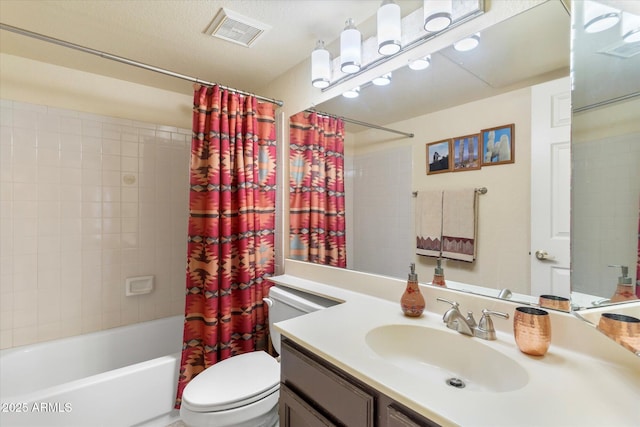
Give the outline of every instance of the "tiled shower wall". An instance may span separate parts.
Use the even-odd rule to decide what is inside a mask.
[[[356,270],[395,277],[406,277],[409,265],[414,258],[412,250],[413,234],[413,208],[411,195],[412,153],[410,146],[354,155],[352,163],[353,170],[349,170],[351,162],[346,162],[345,176],[352,179],[352,183],[345,184],[352,186],[352,232],[353,249],[350,253],[349,267]]]
[[[85,333],[182,313],[184,309],[184,284],[188,206],[188,173],[190,130],[132,121],[6,100],[1,100],[0,167],[0,347],[5,348]],[[156,288],[148,295],[125,296],[125,278],[153,274]]]
[[[608,297],[614,293],[621,272],[620,268],[612,268],[608,265],[626,265],[630,276],[635,284],[638,258],[638,204],[640,196],[640,170],[637,166],[640,162],[640,134],[636,133],[592,141],[572,144],[573,181],[581,184],[572,187],[573,210],[572,223],[572,290],[588,294]]]

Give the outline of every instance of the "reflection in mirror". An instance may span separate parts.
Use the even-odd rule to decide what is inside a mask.
[[[380,87],[371,85],[361,89],[359,99],[346,99],[340,96],[316,106],[318,110],[416,134],[413,139],[355,125],[345,124],[346,251],[348,268],[377,274],[406,279],[409,264],[415,261],[420,283],[432,282],[437,259],[415,255],[414,206],[412,192],[433,189],[449,190],[466,188],[487,187],[488,193],[480,197],[477,259],[473,263],[445,260],[442,265],[448,287],[463,286],[465,290],[492,296],[510,295],[510,299],[538,304],[538,294],[531,296],[530,261],[530,211],[531,87],[569,75],[569,14],[561,1],[548,1],[499,23],[481,33],[481,44],[474,50],[460,53],[449,46],[431,55],[431,66],[418,72],[405,67],[393,71],[392,84]],[[474,170],[427,175],[425,150],[428,143],[478,133],[482,130],[507,125],[514,122],[516,159],[514,163],[484,167]],[[545,31],[540,31],[539,22],[545,22]]]
[[[638,2],[607,1],[603,2],[572,2],[575,36],[573,46],[573,77],[572,160],[573,164],[572,193],[572,300],[575,305],[588,308],[637,299],[640,270],[639,216],[640,198],[640,79],[640,6]],[[618,17],[610,27],[597,32],[585,29],[585,17],[590,13],[586,6],[601,4],[611,7],[610,12]],[[632,41],[633,29],[627,24],[635,22],[636,41]]]

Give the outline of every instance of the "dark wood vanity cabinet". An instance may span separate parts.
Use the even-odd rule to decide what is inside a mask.
[[[281,383],[279,409],[281,427],[314,427],[335,426],[358,427],[431,427],[439,425],[401,405],[385,395],[352,377],[343,371],[311,353],[289,339],[283,339],[281,358]]]

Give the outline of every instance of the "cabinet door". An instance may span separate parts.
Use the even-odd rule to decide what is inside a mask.
[[[337,423],[350,427],[374,427],[375,399],[370,390],[366,390],[357,385],[353,379],[335,369],[328,364],[309,354],[302,349],[294,348],[289,341],[285,340],[282,345],[281,362],[281,381],[295,391],[295,393]]]
[[[281,383],[279,403],[280,427],[334,427],[336,426],[319,413],[311,406],[293,392],[285,385]]]
[[[386,427],[428,427],[437,426],[437,424],[433,423],[428,420],[420,418],[415,417],[411,417],[407,414],[403,412],[399,409],[392,406],[387,406],[386,411]]]

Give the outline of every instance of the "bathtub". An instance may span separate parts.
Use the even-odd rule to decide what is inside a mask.
[[[98,426],[119,427],[139,425],[150,426],[167,426],[178,413],[173,410],[182,343],[183,315],[166,318],[73,337],[0,351],[0,423],[3,427],[16,426]]]

